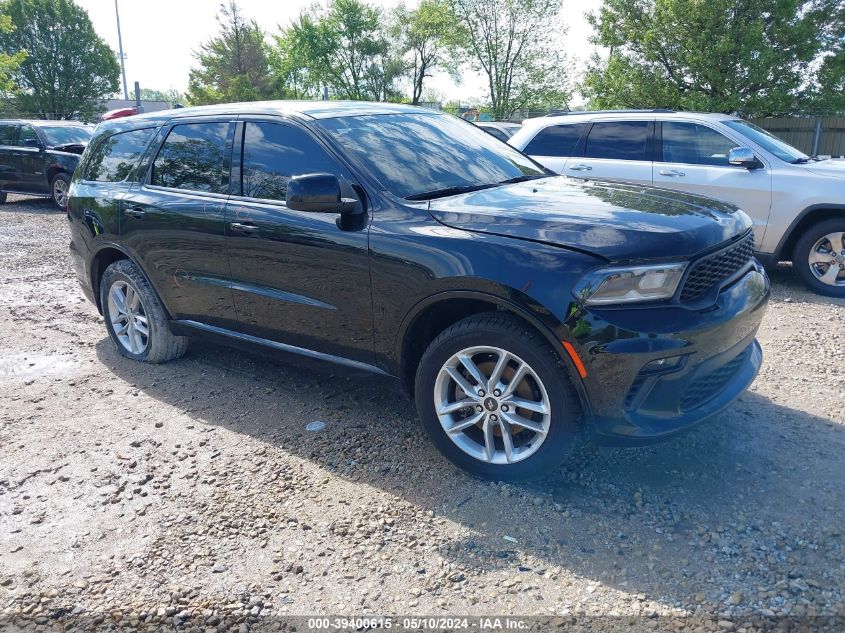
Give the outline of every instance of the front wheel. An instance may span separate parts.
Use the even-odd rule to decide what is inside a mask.
[[[57,173],[52,179],[50,184],[51,198],[54,205],[58,208],[63,211],[67,210],[70,182],[70,178],[68,174],[64,173]]]
[[[811,226],[801,237],[796,244],[793,256],[793,267],[807,286],[816,293],[834,297],[845,298],[845,219],[831,219]]]
[[[580,412],[576,395],[561,360],[538,333],[509,316],[490,313],[469,317],[449,327],[434,340],[424,354],[416,374],[415,399],[423,426],[437,448],[451,461],[464,470],[482,478],[506,481],[519,481],[539,478],[559,466],[568,454],[575,436]]]

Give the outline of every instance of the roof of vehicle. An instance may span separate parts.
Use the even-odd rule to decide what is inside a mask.
[[[138,127],[152,123],[160,123],[173,119],[199,116],[256,114],[273,115],[298,115],[314,119],[324,119],[345,116],[357,116],[383,114],[422,113],[438,115],[443,113],[422,107],[391,103],[352,101],[289,101],[279,100],[222,104],[173,109],[141,114],[103,122],[99,126],[110,129]]]
[[[40,119],[36,120],[26,119],[0,119],[0,124],[29,124],[37,127],[48,126],[52,127],[56,126],[87,127],[91,127],[91,125],[80,121],[64,120],[44,120]]]
[[[525,119],[523,125],[530,128],[545,127],[552,124],[581,122],[598,118],[602,120],[640,118],[644,116],[658,120],[675,120],[679,119],[688,120],[704,120],[717,121],[737,119],[737,116],[718,113],[710,113],[686,111],[676,111],[665,109],[648,109],[644,110],[604,110],[582,111]]]

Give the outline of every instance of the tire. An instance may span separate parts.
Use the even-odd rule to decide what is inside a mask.
[[[100,300],[108,333],[119,353],[130,359],[151,363],[163,363],[183,356],[187,350],[188,338],[174,335],[169,329],[167,314],[149,283],[138,267],[131,260],[125,259],[112,263],[104,272],[100,285]],[[126,317],[120,317],[121,311],[113,291],[123,295],[125,301],[128,297],[131,305],[133,297],[137,296],[138,302],[132,318],[132,326],[128,326]],[[116,327],[125,327],[118,336]],[[145,319],[147,334],[142,333]]]
[[[67,196],[70,184],[70,175],[63,172],[59,172],[50,180],[50,187],[51,199],[55,207],[63,211],[67,210]]]
[[[447,328],[431,343],[420,361],[415,380],[415,401],[423,427],[440,452],[458,467],[480,478],[504,481],[523,481],[540,478],[559,466],[569,454],[579,429],[580,408],[576,394],[562,361],[540,334],[516,319],[504,314],[486,313],[466,318]],[[508,356],[496,384],[505,391],[486,392],[495,385],[490,381],[505,352]],[[467,398],[450,372],[457,371],[474,395]],[[514,387],[516,394],[507,393],[524,363],[529,369]],[[479,372],[474,372],[457,356],[463,352]],[[531,424],[530,428],[510,423],[519,419]],[[459,402],[467,402],[471,405],[455,411]],[[508,402],[531,405],[531,411]],[[447,427],[459,427],[448,434]],[[510,438],[510,451],[505,439]],[[483,379],[470,378],[473,374]]]
[[[6,203],[7,199],[7,193],[5,192],[0,192],[0,204],[2,204]]]
[[[793,254],[793,268],[808,288],[819,294],[834,297],[845,298],[845,242],[845,218],[834,218],[813,225],[800,237],[795,246]],[[836,276],[832,277],[834,271]]]

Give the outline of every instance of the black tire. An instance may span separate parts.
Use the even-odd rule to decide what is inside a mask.
[[[813,248],[824,236],[838,232],[845,232],[845,218],[835,218],[817,223],[808,228],[798,240],[793,251],[793,268],[807,287],[818,294],[834,297],[845,298],[845,269],[840,269],[836,286],[825,283],[814,275],[809,259]],[[835,265],[844,267],[843,254],[845,250],[845,245],[839,245],[838,253],[840,260]],[[835,254],[830,254],[832,260]]]
[[[446,329],[432,342],[424,354],[417,370],[415,385],[415,401],[422,425],[436,447],[455,465],[480,478],[504,481],[524,481],[540,478],[560,466],[568,455],[578,434],[581,411],[576,392],[570,381],[567,370],[560,358],[539,333],[507,314],[494,312],[467,317]],[[435,399],[440,397],[437,387],[437,377],[444,365],[460,351],[479,346],[499,348],[517,356],[529,365],[545,390],[550,406],[549,427],[544,439],[532,454],[519,461],[501,464],[491,463],[472,456],[452,441],[441,423],[436,410]],[[473,415],[472,410],[478,411],[476,404],[465,411],[466,419]],[[468,427],[469,433],[481,433],[473,427]],[[502,442],[501,434],[497,442]]]
[[[0,204],[6,203],[7,199],[7,193],[5,192],[0,192]]]
[[[158,298],[143,274],[131,260],[126,259],[112,263],[104,272],[100,285],[100,300],[108,333],[119,353],[128,358],[149,363],[163,363],[183,356],[187,349],[189,338],[175,335],[169,330],[168,317]],[[142,351],[134,353],[118,338],[112,320],[109,292],[115,284],[128,285],[139,296],[141,313],[146,317],[148,334]]]
[[[62,203],[56,190],[57,186],[57,182],[63,183],[64,191],[67,192],[69,188],[71,179],[69,174],[63,172],[59,172],[53,176],[50,182],[50,188],[51,200],[54,206],[62,211],[66,211],[67,207],[67,202]]]

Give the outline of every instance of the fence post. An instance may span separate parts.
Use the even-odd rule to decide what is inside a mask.
[[[813,142],[812,151],[811,155],[814,156],[818,155],[820,140],[822,125],[822,121],[821,117],[817,117],[816,122]]]

